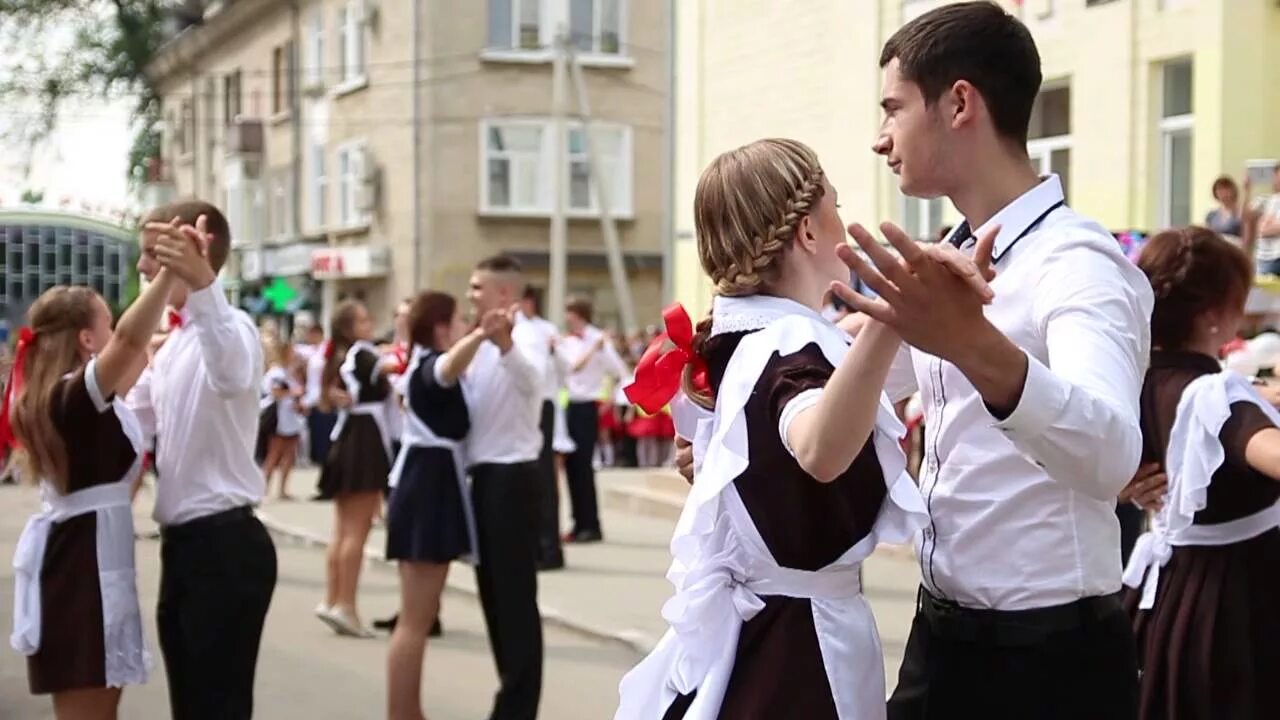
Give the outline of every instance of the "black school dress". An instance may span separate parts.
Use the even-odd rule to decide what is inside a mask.
[[[1261,720],[1280,717],[1280,529],[1273,529],[1248,540],[1223,546],[1177,546],[1161,572],[1154,605],[1149,611],[1137,608],[1143,589],[1126,590],[1125,600],[1133,618],[1141,666],[1140,715],[1141,720]],[[1248,402],[1236,402],[1220,435],[1226,459],[1208,485],[1206,507],[1195,515],[1194,524],[1219,524],[1260,512],[1280,500],[1280,483],[1253,470],[1245,459],[1245,446],[1257,431],[1275,426],[1260,408]],[[1163,462],[1183,389],[1199,376],[1221,371],[1216,359],[1195,353],[1154,351],[1142,394],[1143,462]]]
[[[469,430],[469,417],[461,385],[444,386],[437,378],[436,367],[443,353],[428,351],[420,355],[408,379],[406,420],[402,441],[401,457],[397,459],[398,477],[391,492],[387,514],[387,559],[417,562],[446,563],[468,554],[473,550],[469,531],[467,497],[460,485],[457,451],[445,446],[459,446]]]
[[[347,361],[353,366],[351,376],[355,383],[346,383],[353,400],[353,407],[345,412],[346,416],[334,437],[321,472],[319,487],[321,497],[327,499],[342,494],[366,492],[381,492],[385,489],[390,468],[389,441],[383,434],[386,427],[385,409],[387,400],[391,392],[389,381],[379,368],[379,357],[371,348],[352,347]],[[361,408],[369,408],[384,413],[381,425],[374,415],[357,412]]]

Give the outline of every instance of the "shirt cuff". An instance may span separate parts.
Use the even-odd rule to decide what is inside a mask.
[[[795,453],[789,442],[788,436],[789,426],[799,414],[817,404],[821,396],[822,388],[812,388],[801,392],[791,399],[784,407],[780,415],[779,424],[779,431],[782,444],[791,456],[795,458]]]
[[[229,314],[231,309],[227,301],[220,282],[216,281],[205,288],[190,293],[187,300],[186,307],[196,321],[218,319]]]
[[[1039,437],[1058,419],[1065,408],[1070,394],[1070,385],[1057,376],[1035,357],[1026,354],[1028,366],[1022,392],[1014,411],[1002,419],[997,419],[993,426],[1015,439]]]
[[[90,359],[85,367],[83,374],[86,389],[98,413],[102,414],[112,407],[111,398],[107,397],[102,391],[98,382],[96,371],[96,357]]]

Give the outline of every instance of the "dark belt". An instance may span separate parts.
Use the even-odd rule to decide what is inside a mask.
[[[255,517],[253,508],[249,506],[241,506],[194,519],[183,523],[161,527],[161,535],[163,540],[178,540],[189,539],[209,530],[220,527],[253,519]]]
[[[917,608],[929,624],[934,635],[950,640],[1002,647],[1033,645],[1043,641],[1052,635],[1081,629],[1095,624],[1122,609],[1115,595],[1088,597],[1063,605],[1012,611],[967,608],[950,601],[937,598],[921,587]]]

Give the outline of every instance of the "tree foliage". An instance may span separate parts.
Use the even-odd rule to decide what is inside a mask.
[[[8,60],[8,67],[0,75],[0,100],[31,107],[9,130],[28,148],[52,132],[68,99],[93,94],[107,99],[130,98],[136,130],[129,158],[130,181],[143,180],[146,160],[158,155],[160,136],[160,105],[158,95],[143,71],[166,39],[166,23],[172,3],[165,0],[0,0],[0,50]]]

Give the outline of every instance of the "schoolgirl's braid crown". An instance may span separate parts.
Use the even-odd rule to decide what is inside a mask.
[[[702,174],[695,193],[695,225],[700,262],[713,283],[717,294],[727,296],[753,295],[777,278],[780,258],[790,246],[800,223],[816,206],[824,194],[823,171],[813,150],[802,143],[786,139],[763,139],[718,156]]]

